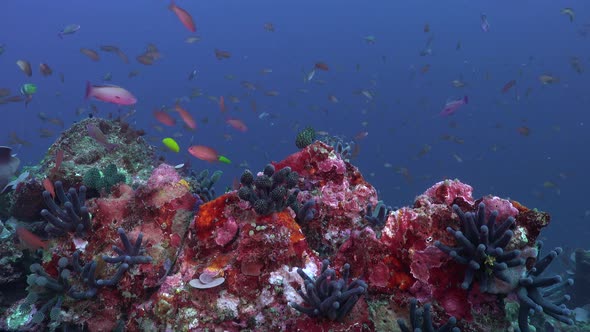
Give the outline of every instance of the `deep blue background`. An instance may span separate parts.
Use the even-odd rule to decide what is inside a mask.
[[[585,1],[375,1],[177,1],[194,16],[201,42],[187,45],[183,40],[191,35],[167,8],[168,2],[159,0],[43,1],[4,1],[0,15],[0,44],[6,44],[6,52],[0,56],[0,85],[16,92],[23,83],[37,83],[39,91],[27,109],[21,104],[0,105],[0,144],[8,144],[10,131],[33,143],[33,147],[14,147],[24,164],[37,164],[54,139],[39,139],[39,128],[62,130],[37,118],[39,111],[64,120],[67,126],[80,118],[75,115],[76,108],[97,104],[101,117],[117,111],[117,106],[83,100],[85,82],[101,83],[104,73],[113,72],[113,84],[124,86],[139,98],[131,123],[158,139],[181,132],[181,154],[164,153],[170,164],[181,163],[189,156],[185,151],[190,143],[209,145],[233,160],[233,165],[213,165],[193,159],[195,169],[217,167],[225,171],[219,192],[243,171],[239,164],[246,161],[252,170],[260,170],[269,160],[279,160],[296,150],[293,142],[298,126],[313,125],[316,129],[351,138],[364,129],[370,133],[361,143],[361,153],[353,163],[359,167],[389,205],[406,205],[433,183],[449,176],[473,185],[476,197],[487,194],[513,198],[528,206],[550,211],[554,222],[543,234],[549,245],[586,246],[590,233],[589,170],[590,117],[588,108],[589,90],[588,72],[578,74],[569,65],[570,57],[578,56],[583,66],[588,66],[590,41],[578,33],[590,19]],[[161,133],[153,129],[152,109],[172,103],[198,86],[205,95],[183,104],[199,121],[197,132],[186,131],[180,124]],[[226,125],[217,104],[206,97],[224,95],[230,116],[242,119],[249,127],[248,133],[239,133]],[[104,44],[120,46],[132,62],[125,65],[116,55],[100,52],[101,60],[94,63],[78,51],[82,47],[98,50]],[[164,57],[149,68],[134,61],[150,42],[157,45]],[[468,95],[471,102],[448,119],[437,116],[447,100]],[[318,60],[329,64],[330,72],[318,72],[314,80],[326,80],[326,84],[303,83],[303,70],[308,73]],[[36,73],[27,79],[14,63],[20,58],[31,62]],[[81,24],[81,30],[60,40],[56,33],[71,22]],[[44,79],[37,70],[39,62],[49,63],[55,75]],[[537,76],[546,73],[559,77],[559,83],[543,86]],[[479,27],[481,12],[487,13],[492,30],[485,34]],[[434,37],[431,56],[419,56],[430,35]],[[214,57],[214,48],[230,51],[233,57],[220,61]],[[376,95],[372,104],[354,91],[367,88]],[[573,24],[560,11],[566,5],[577,10]],[[260,89],[250,93],[239,84],[243,79],[258,84]],[[503,95],[500,90],[510,79],[517,79],[516,88]],[[463,145],[439,139],[444,133],[466,140]],[[451,81],[462,75],[468,86],[460,90],[452,86]],[[401,166],[408,169],[412,177],[410,182],[395,170]],[[531,128],[531,136],[523,137],[516,129],[522,125]],[[277,29],[274,33],[265,31],[262,25],[271,21]],[[193,68],[200,72],[194,82],[186,79]],[[368,45],[362,37],[375,35],[376,44]],[[272,120],[258,120],[259,113],[272,113]],[[425,156],[417,156],[426,144],[432,148]],[[281,92],[277,97],[264,96],[269,89]],[[232,105],[228,95],[238,96],[242,102]],[[544,181],[553,181],[558,188],[544,188]],[[258,113],[251,112],[250,101],[257,102]],[[430,71],[421,75],[420,68],[430,63]],[[140,70],[138,77],[127,78],[131,70]],[[340,103],[330,103],[329,94],[336,95]],[[269,75],[260,74],[264,67],[273,69]],[[425,23],[430,25],[431,33],[422,32]],[[527,99],[523,92],[530,87],[533,91]],[[301,87],[310,90],[306,95],[296,91]],[[65,75],[64,85],[59,80],[58,71]],[[235,75],[235,80],[227,80],[224,75]],[[453,154],[460,156],[464,162],[458,163]]]

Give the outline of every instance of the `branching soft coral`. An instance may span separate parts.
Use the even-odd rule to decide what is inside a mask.
[[[367,205],[365,214],[364,219],[368,222],[370,226],[380,229],[384,227],[386,221],[389,215],[392,211],[392,208],[389,206],[387,206],[380,201],[379,203],[374,206],[370,205],[372,204]]]
[[[111,248],[120,256],[114,257],[110,257],[106,255],[103,255],[103,260],[108,263],[125,263],[130,265],[150,263],[153,259],[149,256],[142,255],[145,250],[141,247],[143,236],[143,234],[139,234],[134,244],[131,244],[123,228],[118,228],[118,233],[121,239],[124,249],[114,246]]]
[[[334,270],[328,268],[329,264],[329,260],[323,260],[322,265],[321,274],[314,280],[300,268],[296,271],[303,278],[305,286],[305,294],[301,289],[297,291],[307,305],[303,306],[291,301],[290,305],[297,310],[312,317],[323,317],[332,320],[341,321],[354,306],[358,300],[367,291],[367,285],[363,280],[357,279],[349,283],[350,264],[343,265],[342,279],[336,279],[336,274]]]
[[[551,251],[541,259],[537,260],[534,266],[527,274],[527,275],[519,280],[519,287],[516,291],[520,304],[518,322],[521,332],[529,332],[528,316],[535,312],[543,312],[559,321],[569,325],[573,325],[573,321],[570,317],[572,312],[563,304],[570,299],[569,295],[564,295],[562,289],[566,286],[573,285],[573,279],[563,280],[561,276],[557,275],[550,277],[542,277],[540,276],[550,264],[563,250],[558,247]],[[543,243],[539,243],[540,248]]]
[[[263,174],[256,177],[248,170],[243,173],[240,180],[242,187],[238,190],[238,195],[240,199],[250,202],[257,214],[262,215],[270,215],[275,212],[281,212],[288,206],[293,206],[294,210],[298,211],[297,202],[296,201],[298,190],[293,188],[297,187],[299,175],[288,167],[283,168],[276,173],[273,164],[268,164],[264,169]]]
[[[460,332],[459,328],[455,326],[457,320],[455,317],[451,317],[444,325],[437,329],[435,329],[432,321],[431,310],[431,305],[426,303],[422,309],[418,309],[416,299],[410,299],[410,322],[411,328],[407,326],[403,319],[398,319],[398,324],[402,332],[419,332],[423,331],[428,332]]]
[[[61,181],[56,181],[54,185],[56,195],[63,206],[63,208],[56,204],[50,193],[46,189],[43,193],[43,197],[48,208],[41,211],[41,215],[48,223],[45,229],[49,233],[60,235],[65,234],[69,232],[74,233],[78,236],[83,236],[91,229],[90,216],[88,209],[85,205],[86,195],[86,186],[81,186],[77,192],[74,188],[70,188],[66,194]]]
[[[514,232],[509,229],[515,224],[514,218],[510,217],[503,221],[500,225],[496,225],[497,211],[493,211],[487,221],[485,217],[485,204],[479,203],[477,213],[464,213],[457,205],[453,205],[454,212],[459,216],[462,226],[460,231],[447,226],[447,231],[455,237],[458,246],[452,247],[443,244],[439,241],[435,241],[435,246],[452,257],[457,262],[468,266],[462,285],[462,289],[468,289],[475,279],[479,281],[481,291],[488,292],[495,278],[510,283],[510,278],[506,272],[508,268],[524,264],[524,260],[520,256],[520,250],[505,251],[505,248],[512,238]]]

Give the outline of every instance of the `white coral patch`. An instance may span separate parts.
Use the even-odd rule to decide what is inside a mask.
[[[284,265],[276,271],[271,272],[269,279],[269,283],[275,286],[279,286],[283,288],[283,292],[285,299],[289,302],[295,302],[299,303],[301,299],[295,288],[291,286],[291,282],[296,282],[303,288],[303,280],[297,272],[297,267],[290,268]],[[303,270],[305,273],[313,278],[317,275],[319,268],[312,260],[308,260]]]
[[[274,298],[270,291],[268,289],[264,289],[261,293],[260,297],[259,298],[261,305],[265,307],[270,305],[274,300]]]
[[[239,299],[236,297],[230,294],[226,291],[225,290],[220,293],[220,296],[217,301],[217,307],[218,311],[226,311],[224,310],[231,311],[235,317],[239,316],[238,315],[238,309]]]

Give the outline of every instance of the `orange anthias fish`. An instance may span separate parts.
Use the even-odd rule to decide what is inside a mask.
[[[47,249],[49,244],[45,241],[41,240],[38,236],[34,234],[24,227],[20,226],[16,228],[16,232],[19,238],[26,247],[35,250],[40,248]]]
[[[323,62],[317,62],[314,67],[317,69],[325,71],[329,71],[329,68],[327,64]]]
[[[174,118],[168,113],[162,110],[154,110],[153,114],[156,119],[156,120],[165,125],[170,126],[174,126],[176,122]]]
[[[518,133],[523,136],[529,136],[531,131],[529,127],[523,126],[517,128]]]
[[[92,60],[95,61],[99,61],[100,58],[98,53],[95,51],[91,49],[86,48],[82,48],[81,47],[80,52],[88,57]]]
[[[46,63],[42,63],[39,65],[39,69],[42,75],[45,76],[50,76],[52,73],[53,72],[49,65],[46,64]]]
[[[516,80],[510,80],[510,81],[506,83],[503,87],[501,91],[502,93],[506,93],[516,84]]]
[[[215,49],[214,52],[215,52],[215,56],[218,60],[227,59],[231,57],[231,53],[227,51],[224,51],[219,49]]]
[[[52,170],[51,171],[52,173],[56,173],[59,169],[63,161],[64,157],[64,152],[63,150],[59,150],[56,152],[55,163],[55,164]]]
[[[55,191],[53,183],[48,179],[50,178],[45,178],[42,183],[45,190],[49,192],[50,193],[52,198],[55,198]]]
[[[219,105],[221,113],[225,113],[227,110],[225,104],[224,97],[222,96],[220,96],[219,103]]]
[[[181,22],[188,30],[192,32],[196,32],[196,26],[192,17],[186,10],[175,5],[174,1],[172,1],[168,8],[173,11]]]
[[[195,145],[188,148],[188,152],[193,156],[197,158],[205,161],[214,162],[218,161],[219,157],[219,155],[216,150],[213,149],[209,147],[200,145]]]
[[[245,132],[249,129],[248,128],[242,120],[233,118],[228,118],[225,122],[233,128],[241,132]]]
[[[274,24],[269,22],[268,22],[264,24],[264,29],[269,32],[274,32],[275,30]]]
[[[196,122],[189,112],[178,105],[177,106],[176,104],[175,109],[179,114],[187,126],[192,129],[196,129]]]

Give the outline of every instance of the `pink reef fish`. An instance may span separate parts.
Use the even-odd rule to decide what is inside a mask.
[[[109,152],[118,147],[118,145],[114,143],[110,143],[107,138],[105,134],[101,131],[101,129],[94,124],[93,123],[89,123],[86,127],[89,135],[91,137],[99,143],[103,145]]]
[[[120,105],[131,105],[136,104],[137,100],[130,92],[123,88],[118,86],[112,85],[93,85],[89,82],[87,82],[86,89],[86,98],[92,97],[101,101],[108,102]]]
[[[175,13],[178,18],[181,22],[188,30],[192,32],[196,32],[196,26],[192,17],[187,11],[180,7],[176,6],[176,5],[173,0],[168,7],[168,8]]]
[[[451,115],[457,111],[461,106],[467,104],[468,102],[468,98],[469,97],[465,96],[461,99],[460,99],[452,101],[448,101],[443,109],[440,113],[441,116],[447,116]]]

